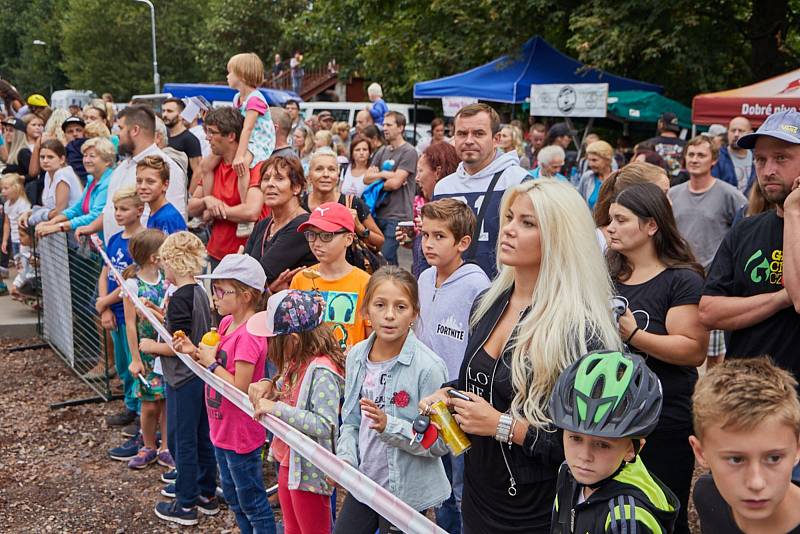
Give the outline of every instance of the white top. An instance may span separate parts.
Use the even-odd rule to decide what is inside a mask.
[[[7,200],[3,205],[5,214],[8,218],[10,226],[10,235],[12,243],[20,243],[19,232],[19,220],[20,216],[31,208],[30,202],[26,199],[21,197],[14,201],[13,203]]]
[[[202,157],[208,157],[211,153],[211,148],[209,143],[203,126],[201,125],[196,125],[188,130],[200,141]]]
[[[136,164],[147,156],[156,155],[161,156],[168,164],[170,168],[170,182],[166,194],[166,200],[170,203],[186,218],[186,205],[187,177],[173,159],[168,156],[154,144],[153,144],[135,156],[121,161],[109,178],[109,183],[107,195],[107,201],[102,214],[104,239],[107,245],[109,238],[123,229],[115,222],[113,199],[115,193],[122,188],[136,186]],[[149,216],[149,206],[145,206],[141,224],[145,225]]]
[[[79,179],[71,166],[65,166],[56,171],[53,177],[49,172],[45,174],[44,187],[42,194],[42,205],[49,210],[56,208],[56,190],[59,183],[64,182],[68,185],[70,190],[67,205],[67,207],[72,206],[80,200],[82,193],[82,187]]]
[[[360,198],[367,186],[364,183],[364,174],[357,177],[352,175],[351,170],[353,166],[348,166],[345,173],[340,189],[342,194],[349,195],[356,195]]]

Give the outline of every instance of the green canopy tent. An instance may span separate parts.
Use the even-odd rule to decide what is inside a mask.
[[[654,92],[646,91],[621,91],[608,93],[608,109],[609,115],[625,122],[641,122],[656,123],[663,112],[672,112],[678,117],[679,125],[683,128],[692,128],[691,109],[676,101]]]

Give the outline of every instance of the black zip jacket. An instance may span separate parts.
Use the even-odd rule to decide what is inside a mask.
[[[676,496],[661,482],[648,472],[641,459],[628,464],[589,496],[584,502],[577,504],[579,495],[583,487],[574,479],[566,462],[559,469],[556,498],[553,510],[551,534],[669,534],[673,532],[680,504]]]

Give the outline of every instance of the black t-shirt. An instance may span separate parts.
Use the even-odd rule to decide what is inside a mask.
[[[318,261],[311,251],[304,235],[297,231],[299,225],[308,220],[309,214],[303,213],[292,220],[274,234],[271,239],[265,239],[266,231],[272,221],[271,217],[258,222],[246,243],[244,252],[259,261],[264,269],[267,279],[267,283],[272,283],[284,270],[315,265]]]
[[[177,288],[169,299],[166,312],[166,328],[172,334],[178,330],[182,330],[195,345],[199,344],[203,335],[212,327],[210,303],[204,289],[198,284],[189,284]],[[162,357],[162,364],[163,375],[166,382],[172,387],[177,388],[194,378],[194,373],[177,357]]]
[[[196,157],[202,157],[202,149],[199,139],[187,129],[179,134],[168,138],[168,145],[174,149],[185,153],[189,159]],[[188,178],[190,181],[193,174],[191,166],[190,164],[187,169]]]
[[[703,294],[711,296],[746,297],[783,290],[783,246],[784,220],[773,210],[741,220],[732,228],[723,240],[710,267]],[[732,331],[726,347],[726,357],[753,357],[766,354],[771,356],[778,365],[793,372],[796,377],[800,377],[800,359],[797,351],[800,346],[800,317],[791,305],[759,323],[739,330]]]
[[[730,507],[720,494],[711,475],[706,474],[699,477],[695,485],[693,497],[695,505],[699,518],[702,531],[708,533],[744,534],[735,521]],[[785,534],[800,534],[800,526],[799,524]]]
[[[686,305],[698,304],[702,293],[703,279],[697,272],[687,268],[669,268],[642,284],[631,285],[619,282],[615,283],[617,294],[625,298],[639,328],[652,334],[667,335],[666,318],[670,308]],[[691,428],[691,398],[698,375],[696,368],[668,363],[640,351],[634,347],[630,347],[632,351],[644,357],[649,367],[658,377],[662,386],[664,399],[658,430]]]
[[[549,532],[550,517],[555,491],[556,478],[533,484],[522,484],[517,480],[517,494],[513,497],[508,494],[509,473],[500,448],[510,457],[509,446],[502,445],[492,437],[470,436],[472,447],[465,455],[464,483],[462,513],[465,534]],[[490,401],[497,410],[505,413],[510,407],[514,395],[511,380],[511,371],[505,359],[494,359],[481,347],[467,365],[466,389]]]
[[[669,168],[670,179],[677,177],[681,169],[683,156],[683,151],[686,141],[676,137],[658,136],[645,141],[653,146],[655,151],[662,157]]]

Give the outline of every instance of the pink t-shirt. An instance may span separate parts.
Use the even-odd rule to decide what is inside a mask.
[[[267,105],[265,101],[259,98],[251,98],[247,101],[246,110],[248,111],[252,110],[257,112],[261,115],[265,114],[267,110]],[[234,103],[237,108],[241,105],[240,99],[238,97]]]
[[[241,454],[249,453],[265,444],[266,430],[261,424],[255,421],[214,389],[206,385],[206,404],[210,429],[210,439],[215,446]],[[264,377],[267,342],[266,338],[254,336],[247,331],[245,322],[232,332],[227,331],[233,320],[232,316],[228,315],[221,320],[218,330],[221,338],[217,357],[226,370],[235,375],[235,361],[254,363],[253,383]]]

